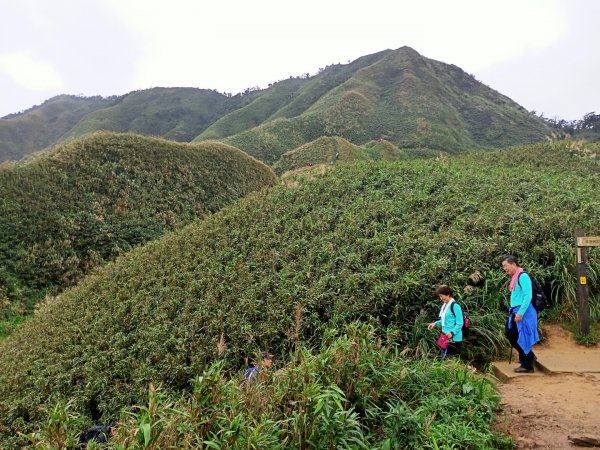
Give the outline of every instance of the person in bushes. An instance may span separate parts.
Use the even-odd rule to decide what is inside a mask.
[[[89,443],[103,444],[108,443],[110,437],[116,435],[116,427],[113,425],[94,425],[81,434],[81,449],[87,449]]]
[[[532,285],[531,278],[519,265],[517,257],[510,255],[504,255],[501,262],[503,270],[511,277],[509,284],[510,298],[509,312],[505,330],[507,338],[513,347],[518,351],[520,366],[513,370],[518,373],[534,373],[535,354],[532,350],[534,344],[539,341],[537,321],[537,313],[532,303]]]
[[[251,383],[257,380],[259,376],[264,376],[272,364],[273,354],[267,351],[261,351],[261,362],[257,364],[256,363],[246,369],[244,373],[244,382],[247,384]]]
[[[460,355],[463,339],[462,330],[464,319],[462,309],[453,297],[453,290],[447,285],[440,285],[435,291],[443,303],[440,311],[438,320],[428,324],[428,329],[430,330],[437,326],[441,328],[441,332],[446,336],[441,336],[437,343],[442,347],[443,353],[443,357],[455,357]]]

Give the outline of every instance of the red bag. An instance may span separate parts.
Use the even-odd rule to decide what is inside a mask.
[[[449,343],[449,339],[446,334],[442,333],[441,333],[439,339],[438,337],[437,345],[441,347],[442,349],[446,349],[447,348]]]

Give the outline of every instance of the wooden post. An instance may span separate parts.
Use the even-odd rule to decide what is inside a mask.
[[[586,264],[587,264],[586,246],[580,245],[585,234],[583,230],[575,230],[576,252],[577,289],[579,313],[579,323],[580,331],[583,335],[587,335],[589,332],[589,311]]]

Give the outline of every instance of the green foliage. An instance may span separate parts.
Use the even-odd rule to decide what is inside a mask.
[[[553,130],[541,119],[529,113],[510,99],[484,85],[457,67],[423,57],[409,47],[366,55],[348,64],[336,64],[326,67],[314,76],[294,77],[274,83],[267,89],[248,89],[234,96],[204,89],[184,88],[156,88],[132,92],[124,96],[107,99],[93,98],[58,97],[27,113],[0,120],[0,160],[19,157],[62,141],[100,130],[141,133],[179,141],[221,139],[272,165],[284,153],[323,136],[339,136],[357,145],[384,139],[401,148],[425,148],[452,153],[477,147],[494,148],[540,141]]]
[[[361,147],[357,146],[342,138],[330,137],[321,137],[298,148],[285,153],[281,157],[273,166],[273,170],[280,175],[288,171],[310,166],[326,164],[328,165],[352,163],[361,160],[385,160],[389,161],[398,160],[403,158],[403,153],[395,146],[387,141],[377,142],[370,142]]]
[[[0,118],[0,162],[10,159],[17,160],[36,151],[41,150],[57,142],[59,138],[73,127],[86,115],[98,109],[108,106],[115,100],[111,98],[93,97],[79,97],[64,95],[60,95],[47,100],[41,105],[32,108],[20,114],[14,114]]]
[[[63,136],[61,140],[76,138],[88,133],[103,130],[119,132],[129,132],[162,137],[168,139],[178,141],[190,141],[216,120],[222,116],[243,106],[249,99],[240,95],[232,97],[228,97],[213,90],[190,88],[153,88],[145,90],[135,91],[123,96],[110,107],[106,107],[89,114],[67,133]]]
[[[382,139],[378,141],[370,141],[362,146],[371,159],[376,160],[393,161],[407,158],[406,153],[391,142]]]
[[[31,433],[27,436],[21,435],[20,438],[27,438],[29,444],[32,444],[34,448],[46,450],[47,449],[74,449],[78,447],[81,433],[89,423],[88,419],[83,417],[79,414],[74,413],[72,403],[59,400],[56,404],[45,413],[46,417],[41,431]]]
[[[215,362],[194,378],[190,391],[181,397],[150,385],[144,405],[129,408],[123,412],[109,447],[117,449],[142,448],[256,449],[407,448],[434,448],[436,444],[442,448],[489,449],[512,448],[512,443],[490,431],[490,425],[499,400],[495,386],[488,379],[475,377],[461,364],[426,361],[412,362],[398,356],[393,345],[382,345],[372,327],[351,325],[341,332],[329,330],[320,349],[314,352],[299,347],[288,364],[251,385],[242,384],[240,373],[231,378],[225,373],[221,362]],[[42,427],[44,436],[52,436],[55,423],[48,423]],[[66,421],[60,426],[73,433],[73,422]]]
[[[86,273],[136,246],[215,211],[250,192],[275,184],[276,178],[270,169],[236,149],[219,143],[209,142],[196,145],[180,144],[142,136],[99,133],[88,138],[70,143],[29,161],[17,164],[0,171],[0,321],[9,320],[14,314],[3,313],[11,309],[16,315],[28,311],[48,288],[62,288],[73,284]],[[12,301],[10,308],[2,304],[2,297]]]
[[[291,102],[301,101],[301,107],[274,109],[282,104],[284,95],[291,96],[290,92],[274,86],[261,95],[270,97],[278,96],[278,101],[269,101],[271,117],[267,117],[262,97],[257,98],[243,109],[221,119],[197,139],[220,138],[269,164],[273,164],[282,154],[323,136],[338,136],[358,145],[383,139],[400,148],[423,148],[452,153],[477,148],[494,148],[540,141],[552,131],[540,118],[530,114],[514,102],[479,82],[459,68],[423,57],[407,46],[397,50],[382,52],[346,65],[333,66],[313,77],[305,83],[298,81]]]
[[[288,150],[296,148],[305,143],[317,139],[325,134],[323,124],[318,116],[302,116],[291,119],[277,119],[260,126],[225,139],[225,142],[243,150],[252,156],[269,164],[273,164]]]
[[[381,337],[398,343],[406,354],[428,354],[435,338],[424,325],[438,314],[439,304],[432,291],[441,283],[449,283],[471,315],[474,334],[468,352],[473,358],[490,359],[506,345],[501,333],[507,295],[507,279],[500,269],[500,255],[510,252],[520,257],[524,266],[551,291],[556,308],[566,307],[562,295],[569,290],[565,274],[574,274],[573,229],[582,228],[594,232],[599,224],[599,162],[580,155],[578,148],[594,149],[593,144],[553,142],[521,148],[438,159],[347,165],[308,180],[299,177],[293,185],[282,184],[268,192],[252,194],[217,213],[138,248],[93,273],[47,305],[0,345],[0,435],[17,431],[28,432],[43,421],[39,406],[48,407],[51,393],[73,400],[78,411],[89,416],[91,404],[106,418],[115,417],[122,406],[141,403],[150,382],[174,392],[190,390],[189,380],[209,366],[222,352],[226,371],[241,368],[246,357],[265,347],[283,356],[295,349],[298,341],[316,344],[329,328],[356,321],[372,323]],[[591,252],[589,286],[592,298],[598,298],[600,262]],[[338,416],[333,408],[329,420],[353,422],[353,416]],[[334,383],[344,391],[343,378]],[[294,315],[302,310],[301,325]]]
[[[575,323],[571,326],[575,339],[578,344],[591,347],[596,346],[600,343],[600,327],[598,322],[589,324],[591,325],[587,334],[582,334],[579,323]]]

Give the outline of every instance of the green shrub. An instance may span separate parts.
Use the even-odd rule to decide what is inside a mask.
[[[568,273],[574,274],[573,228],[596,229],[600,212],[598,161],[578,157],[569,143],[550,143],[531,147],[442,159],[340,166],[322,176],[254,194],[205,219],[138,248],[87,277],[53,301],[0,344],[0,436],[8,430],[27,431],[41,423],[40,408],[54,404],[54,395],[73,400],[76,410],[89,416],[93,408],[107,418],[114,417],[123,406],[140,403],[150,382],[176,392],[191,390],[189,380],[218,357],[222,336],[225,346],[226,371],[241,368],[246,357],[262,347],[286,356],[298,341],[317,344],[328,328],[356,321],[371,323],[382,338],[396,341],[407,355],[428,354],[435,338],[424,326],[438,314],[439,302],[432,293],[439,283],[450,283],[473,320],[473,338],[466,353],[473,358],[490,359],[506,345],[502,333],[508,280],[500,268],[500,254],[515,253],[538,280],[550,288],[557,308],[568,306]],[[591,252],[589,285],[592,301],[597,301],[599,261]],[[294,318],[298,310],[302,312],[301,327]],[[344,390],[343,375],[334,382]]]
[[[496,388],[489,380],[473,376],[463,364],[426,361],[412,362],[399,356],[393,345],[383,345],[372,327],[352,324],[338,331],[328,330],[321,347],[313,352],[306,348],[298,347],[287,364],[251,385],[241,383],[241,374],[236,372],[232,378],[224,371],[222,362],[214,362],[193,380],[191,392],[179,396],[151,385],[143,403],[122,411],[110,448],[296,449],[371,448],[434,448],[434,442],[443,448],[488,449],[512,448],[510,441],[493,433],[489,428],[499,402]],[[62,435],[75,434],[80,423],[66,417],[64,421],[48,420],[36,435],[46,437],[41,443],[57,442],[55,429],[60,429]]]
[[[353,144],[345,139],[337,137],[321,137],[317,139],[285,153],[281,157],[272,167],[275,172],[280,175],[286,172],[304,167],[322,164],[332,165],[337,164],[347,164],[362,160],[387,160],[391,161],[403,159],[403,153],[391,143],[385,141],[379,142],[371,142],[361,147]]]
[[[30,311],[36,299],[42,298],[47,290],[59,290],[74,283],[91,270],[137,246],[213,212],[249,193],[275,184],[277,178],[270,169],[238,150],[220,143],[180,144],[159,139],[124,134],[98,133],[90,137],[61,146],[34,159],[0,170],[0,288],[12,302]],[[5,308],[0,304],[0,321]]]

